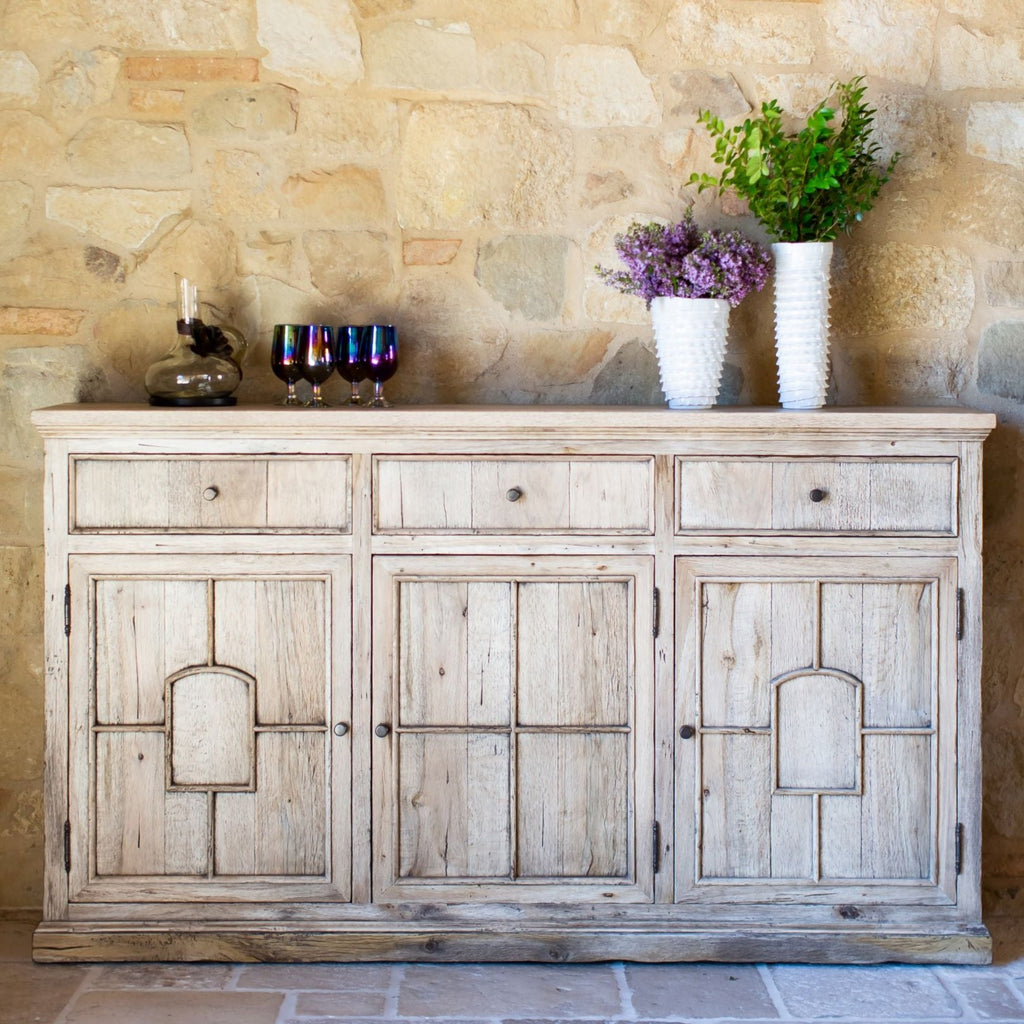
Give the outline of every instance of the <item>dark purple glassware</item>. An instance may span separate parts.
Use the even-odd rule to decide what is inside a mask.
[[[368,368],[364,341],[365,327],[350,325],[338,326],[336,341],[336,357],[338,373],[352,386],[348,405],[360,405],[359,383],[368,377]]]
[[[300,332],[300,353],[299,360],[303,376],[312,386],[312,396],[306,406],[323,408],[328,405],[320,393],[321,384],[328,379],[334,371],[335,361],[334,330],[329,325],[302,325]]]
[[[271,355],[271,364],[274,374],[287,384],[287,395],[281,404],[288,406],[297,406],[302,404],[295,391],[295,386],[298,380],[302,379],[302,368],[299,361],[300,333],[302,326],[294,324],[279,324],[274,326]]]
[[[383,394],[383,382],[392,377],[397,370],[398,356],[398,344],[397,331],[394,325],[375,325],[364,328],[366,340],[367,375],[374,383],[374,395],[369,405],[379,408],[391,406]]]

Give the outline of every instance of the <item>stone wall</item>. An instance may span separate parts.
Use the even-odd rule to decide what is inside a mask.
[[[612,237],[634,218],[677,218],[691,201],[704,223],[758,229],[735,202],[685,187],[692,169],[711,169],[708,140],[695,119],[703,106],[736,119],[774,95],[791,112],[804,114],[835,80],[866,74],[884,149],[904,155],[877,208],[838,246],[834,325],[835,402],[850,404],[961,403],[999,413],[1001,425],[988,446],[985,717],[987,885],[1009,906],[1024,861],[1024,389],[1024,0],[209,0],[10,0],[0,8],[0,711],[0,908],[41,904],[41,446],[27,422],[31,408],[66,400],[143,400],[142,374],[173,340],[175,270],[197,279],[207,315],[242,327],[254,345],[240,399],[268,401],[283,390],[267,369],[269,331],[274,321],[391,319],[400,329],[403,368],[388,389],[401,402],[660,402],[647,311],[597,281],[593,264],[613,261]],[[725,398],[730,402],[774,404],[770,293],[762,293],[734,312]]]

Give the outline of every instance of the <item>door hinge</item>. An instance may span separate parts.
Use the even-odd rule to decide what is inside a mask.
[[[957,823],[955,831],[955,872],[958,876],[962,873],[963,859],[964,835],[964,825],[961,823]]]
[[[653,591],[653,627],[652,631],[654,639],[659,636],[660,626],[660,594],[659,590],[656,586]]]
[[[70,584],[66,584],[64,591],[64,632],[66,637],[69,637],[71,632],[71,589]]]
[[[660,870],[660,826],[659,822],[653,821],[652,834],[653,843],[652,852],[652,863],[653,871],[656,875]]]
[[[964,590],[958,587],[957,594],[956,636],[957,640],[962,640],[964,636],[965,604]]]
[[[65,820],[63,831],[64,847],[64,865],[66,873],[70,873],[71,867],[71,825],[69,820]]]

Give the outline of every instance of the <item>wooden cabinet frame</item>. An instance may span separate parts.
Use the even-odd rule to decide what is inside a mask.
[[[32,418],[46,440],[46,906],[33,951],[37,960],[739,960],[988,962],[992,948],[980,914],[981,447],[994,418],[963,409],[811,411],[499,407],[298,410],[264,407],[215,410],[86,405],[40,410]]]

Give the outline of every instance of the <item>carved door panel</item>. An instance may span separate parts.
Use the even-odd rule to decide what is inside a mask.
[[[651,577],[650,559],[465,558],[376,558],[374,569],[374,710],[377,735],[373,744],[374,808],[381,811],[374,826],[375,899],[484,900],[647,900],[651,899]]]
[[[744,559],[711,557],[677,559],[677,901],[887,902],[947,904],[956,901],[956,567],[953,558]]]
[[[70,896],[72,900],[347,900],[350,888],[350,757],[348,737],[335,735],[334,725],[350,721],[350,603],[348,558],[297,556],[158,556],[81,556],[71,558],[71,732]]]

